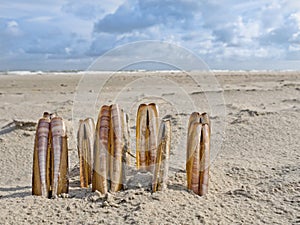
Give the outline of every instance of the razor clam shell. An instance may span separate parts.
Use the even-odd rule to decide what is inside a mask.
[[[169,166],[170,148],[171,142],[171,124],[170,120],[165,120],[167,121],[162,121],[160,127],[158,137],[158,145],[156,161],[154,174],[153,179],[152,191],[155,192],[158,190],[165,190],[167,187],[168,174]]]
[[[123,139],[122,130],[121,111],[118,105],[117,104],[113,104],[112,106],[111,104],[111,130],[110,128],[111,140],[110,171],[110,175],[111,185],[110,189],[112,192],[116,192],[122,189],[122,145]]]
[[[162,164],[161,168],[159,181],[160,187],[161,190],[165,190],[167,187],[168,176],[169,168],[170,153],[171,147],[171,121],[169,120],[165,121],[164,120],[165,125],[164,144],[165,145],[163,149],[162,156]]]
[[[109,160],[108,156],[110,151],[110,123],[111,118],[110,107],[111,106],[103,105],[100,110],[97,123],[96,130],[95,146],[94,153],[94,164],[93,173],[92,192],[97,190],[104,194],[108,191]]]
[[[147,114],[148,118],[147,120],[148,120],[147,126],[148,130],[147,134],[148,140],[146,138],[146,141],[148,141],[147,156],[147,167],[148,171],[153,172],[155,166],[156,160],[157,148],[158,144],[157,139],[159,124],[159,120],[158,122],[159,117],[158,114],[158,110],[157,106],[153,103],[150,103],[147,108],[148,112]]]
[[[191,163],[192,161],[193,149],[191,146],[192,142],[190,141],[191,137],[190,137],[193,130],[192,127],[193,124],[199,122],[200,120],[200,115],[198,112],[194,112],[190,115],[188,123],[187,141],[186,159],[186,163],[187,181],[187,185],[188,189],[191,189],[191,171],[192,167]]]
[[[78,150],[79,161],[80,171],[80,186],[83,187],[88,187],[88,174],[86,156],[86,149],[88,145],[87,144],[87,139],[85,136],[86,131],[85,124],[83,120],[80,120],[79,125],[78,134],[77,132],[78,146],[77,144]]]
[[[121,112],[122,128],[122,151],[122,179],[123,189],[124,189],[128,188],[125,186],[127,182],[126,174],[127,166],[130,166],[130,136],[128,123],[129,119],[128,114],[125,113],[122,108]]]
[[[208,190],[209,177],[210,157],[210,128],[208,124],[203,124],[202,127],[201,145],[200,156],[200,171],[199,190],[199,195],[202,195],[200,196],[207,194]]]
[[[147,140],[146,136],[147,130],[147,105],[145,104],[141,104],[138,109],[137,115],[136,126],[136,159],[137,169],[146,170],[147,163],[146,152],[146,148]]]
[[[67,193],[69,192],[69,172],[68,167],[69,169],[68,162],[68,144],[67,137],[66,135],[62,137],[62,149],[61,156],[60,171],[60,175],[58,189],[58,194]]]
[[[196,122],[191,125],[189,134],[188,139],[188,144],[187,151],[189,155],[189,156],[186,167],[188,181],[187,179],[188,186],[188,190],[189,189],[193,190],[196,194],[199,194],[199,179],[200,171],[199,173],[200,167],[200,144],[201,136],[202,124]]]
[[[89,176],[88,183],[90,184],[92,183],[92,179],[93,163],[94,159],[93,155],[94,151],[93,152],[94,147],[95,133],[95,124],[93,119],[92,118],[88,118],[85,120],[87,125],[86,127],[88,128],[87,131],[88,142],[89,146],[89,150],[87,155],[88,161],[87,159],[88,165],[88,172]]]
[[[49,140],[48,140],[50,129],[50,120],[48,114],[44,113],[44,117],[39,120],[36,131],[34,150],[33,168],[32,185],[32,195],[40,195],[44,197],[48,197],[50,189],[50,176],[49,172],[50,164],[50,155]]]
[[[131,151],[130,146],[130,136],[129,121],[129,117],[127,113],[126,113],[122,110],[122,121],[123,139],[123,152],[124,156],[123,160],[127,166],[130,166],[131,157],[130,155]]]
[[[80,165],[80,181],[81,187],[88,187],[89,183],[90,185],[92,181],[93,159],[93,155],[95,128],[94,120],[92,118],[88,118],[84,120],[81,120],[80,123],[78,133],[78,150]]]
[[[53,117],[50,122],[51,134],[51,147],[52,155],[51,153],[52,163],[52,197],[56,197],[58,195],[62,193],[68,193],[68,155],[67,142],[66,131],[64,122],[61,117]]]

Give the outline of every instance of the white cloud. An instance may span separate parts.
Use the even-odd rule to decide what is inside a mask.
[[[7,27],[10,28],[17,28],[18,27],[18,23],[16,21],[12,20],[12,21],[7,22]]]
[[[6,32],[9,34],[7,35],[18,36],[22,35],[22,31],[20,30],[19,25],[15,20],[10,20],[12,21],[8,21],[6,24]]]
[[[266,60],[295,60],[300,59],[299,47],[300,43],[300,2],[285,0],[254,0],[250,1],[228,0],[221,1],[213,0],[209,1],[189,0],[103,0],[99,2],[88,0],[79,2],[75,0],[67,0],[63,2],[58,0],[45,0],[41,2],[30,0],[25,2],[20,0],[13,1],[3,0],[0,4],[0,49],[3,58],[17,56],[28,57],[25,61],[20,59],[19,63],[30,60],[36,56],[53,60],[66,60],[70,63],[78,63],[77,58],[87,63],[91,57],[95,57],[117,46],[131,42],[145,40],[156,40],[167,41],[187,48],[199,55],[203,59],[209,61],[213,65],[214,61],[251,62]],[[32,68],[36,67],[32,61]]]
[[[62,11],[66,13],[77,17],[84,20],[88,20],[90,21],[94,19],[100,19],[104,17],[108,14],[110,13],[114,13],[115,11],[123,2],[122,0],[102,0],[101,2],[92,0],[85,0],[84,3],[82,1],[72,0],[68,0],[61,7]]]
[[[131,32],[135,30],[143,30],[148,28],[154,26],[162,24],[167,25],[172,28],[178,27],[183,28],[184,25],[187,29],[190,24],[189,23],[193,17],[195,12],[199,9],[199,4],[195,1],[189,1],[181,0],[173,1],[165,0],[167,1],[151,0],[129,0],[123,4],[113,13],[106,16],[100,20],[96,23],[94,28],[95,32],[116,33],[124,33]]]

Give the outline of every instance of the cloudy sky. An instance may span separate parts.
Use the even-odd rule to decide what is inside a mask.
[[[80,1],[76,0],[26,0],[0,0],[0,70],[84,70],[99,56],[116,47],[137,41],[150,40],[165,41],[190,50],[206,62],[211,69],[300,69],[300,1],[296,0],[205,0],[103,0],[99,1],[91,0]]]

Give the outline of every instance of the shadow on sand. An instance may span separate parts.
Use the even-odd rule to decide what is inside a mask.
[[[7,188],[0,187],[0,195],[0,199],[17,198],[22,198],[28,196],[30,196],[32,194],[31,190],[31,186],[18,186],[16,187],[5,187]],[[6,194],[2,194],[1,192],[9,192]],[[15,193],[10,193],[10,192],[14,192]],[[24,190],[25,191],[23,191],[20,190]],[[18,191],[22,191],[21,192],[20,192]]]

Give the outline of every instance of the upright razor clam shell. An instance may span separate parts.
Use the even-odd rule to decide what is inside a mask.
[[[111,130],[110,128],[111,140],[110,171],[111,186],[110,189],[112,192],[116,192],[122,189],[122,145],[123,139],[122,130],[121,111],[118,105],[117,104],[113,104],[112,106],[111,104]]]
[[[187,173],[188,181],[187,179],[188,185],[188,189],[190,189],[194,191],[194,193],[199,194],[199,185],[200,165],[200,144],[201,136],[202,124],[198,123],[193,123],[190,128],[191,132],[189,133],[188,142],[188,147],[187,151],[189,152],[190,156],[187,162]]]
[[[129,167],[131,164],[131,156],[132,158],[131,151],[131,135],[129,123],[129,116],[126,112],[126,127],[127,135],[125,135],[127,142],[126,141],[127,149],[127,160],[126,162]]]
[[[137,115],[136,126],[136,159],[137,169],[145,170],[147,165],[146,152],[146,148],[147,140],[146,136],[147,130],[147,105],[145,104],[141,104],[138,109]]]
[[[170,153],[171,147],[171,122],[170,120],[166,120],[165,122],[164,120],[165,126],[165,133],[163,134],[164,138],[164,146],[162,154],[162,158],[160,174],[159,180],[160,188],[161,190],[165,190],[167,187],[168,176],[169,168]]]
[[[199,195],[202,195],[200,196],[207,194],[208,190],[209,176],[210,156],[210,128],[208,124],[203,124],[202,127],[201,143],[200,158],[200,172],[199,191]]]
[[[128,188],[126,186],[127,181],[126,178],[126,174],[127,166],[131,165],[130,164],[130,140],[128,122],[129,118],[127,114],[121,108],[122,131],[122,154],[122,179],[123,189],[124,189]]]
[[[91,184],[92,180],[93,156],[95,127],[94,121],[92,118],[88,118],[83,121],[81,119],[78,132],[78,149],[80,165],[80,179],[81,187],[88,187],[89,184]]]
[[[200,115],[198,112],[194,112],[190,115],[188,123],[187,141],[186,161],[187,182],[187,184],[188,189],[191,189],[191,180],[192,160],[193,150],[195,149],[191,146],[192,144],[191,140],[190,142],[192,130],[193,132],[192,125],[195,123],[199,123],[200,121]]]
[[[158,137],[158,145],[156,161],[154,174],[153,179],[152,191],[155,192],[158,190],[165,190],[167,187],[168,174],[169,166],[170,146],[171,142],[171,125],[170,120],[164,120],[166,121],[162,121],[160,127]]]
[[[32,195],[40,195],[44,197],[48,197],[50,189],[50,176],[49,172],[50,164],[50,157],[49,140],[48,140],[50,129],[50,123],[49,114],[44,113],[44,117],[39,120],[36,131],[35,143],[34,152],[33,166],[32,187]]]
[[[95,124],[93,119],[92,118],[88,118],[84,121],[86,121],[87,134],[89,146],[89,150],[87,156],[88,160],[88,170],[89,176],[88,183],[91,184],[92,182],[93,163],[94,159],[93,154],[94,156],[94,149],[95,131]]]
[[[158,130],[159,126],[159,122],[158,109],[155,103],[150,103],[147,108],[148,112],[148,124],[147,122],[148,130],[148,150],[147,154],[148,156],[147,165],[148,171],[152,172],[152,174],[155,166],[158,142],[157,141]]]
[[[93,176],[92,191],[98,190],[103,194],[107,193],[108,189],[109,161],[108,154],[110,151],[110,129],[111,117],[110,106],[103,105],[100,110],[97,123],[96,130],[95,146],[94,153],[94,161]]]
[[[64,122],[61,117],[53,117],[50,124],[51,130],[52,142],[51,140],[52,160],[52,197],[56,197],[58,195],[62,193],[68,193],[68,154],[67,143],[66,130]]]
[[[85,153],[87,145],[86,142],[86,131],[85,124],[83,120],[80,120],[79,123],[79,127],[77,135],[77,140],[78,146],[77,144],[78,150],[79,161],[80,171],[80,186],[83,187],[88,187],[88,172],[87,168],[86,155]]]
[[[125,113],[122,109],[122,120],[123,138],[123,161],[127,164],[125,165],[130,166],[131,162],[130,164],[131,159],[130,152],[131,154],[130,145],[130,136],[129,121],[129,117],[127,113]]]

